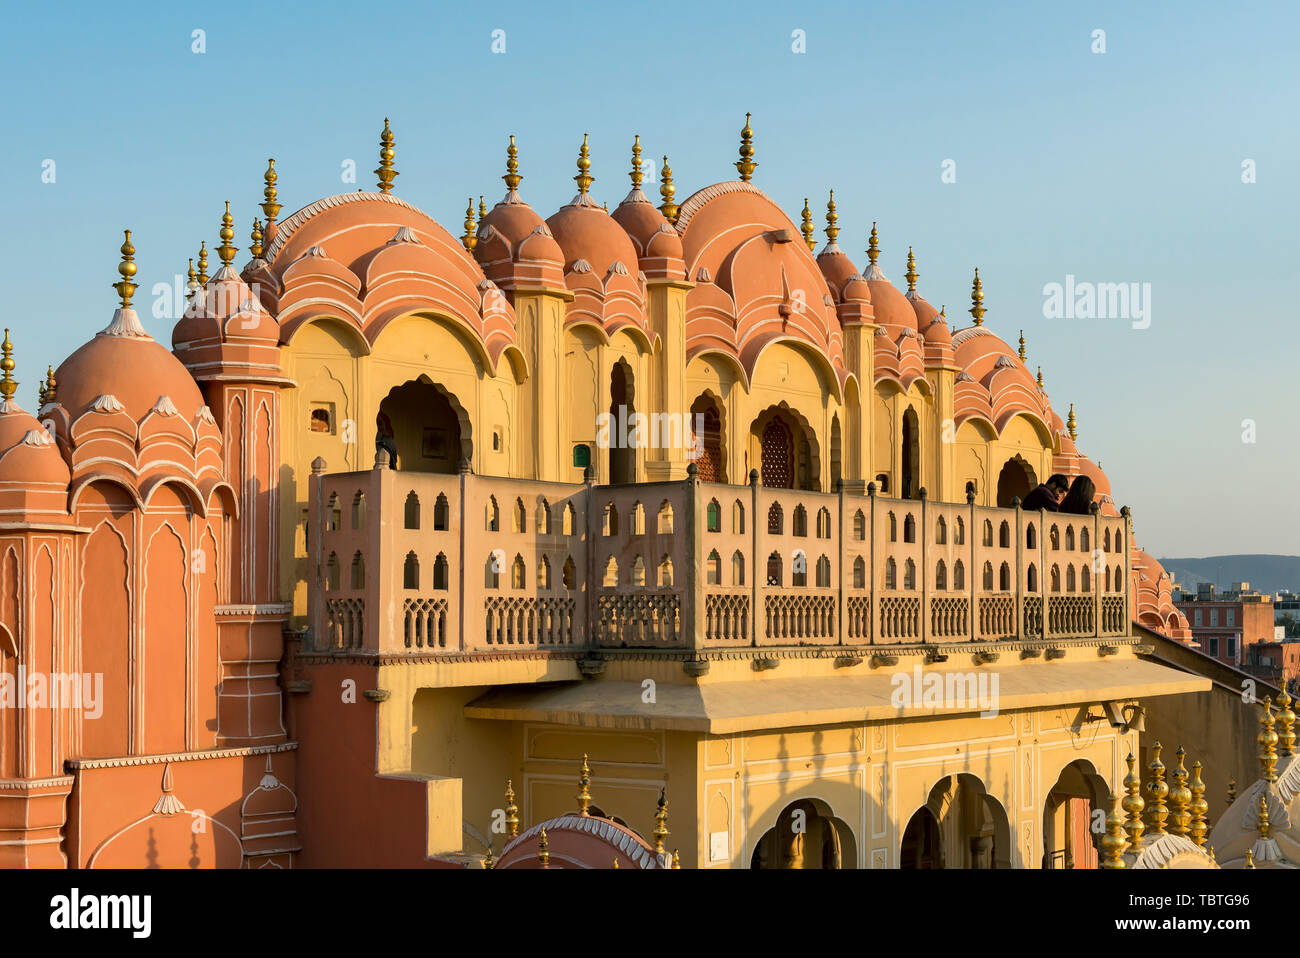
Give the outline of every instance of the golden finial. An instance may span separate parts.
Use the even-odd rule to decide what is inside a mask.
[[[194,261],[191,257],[188,261],[187,282],[186,284],[187,298],[192,298],[199,288],[199,284],[197,280],[197,274],[194,268]]]
[[[260,259],[263,251],[263,233],[260,221],[255,216],[250,236],[250,251],[254,259]]]
[[[680,209],[673,199],[676,189],[673,180],[673,174],[668,162],[668,157],[664,155],[660,173],[661,183],[659,191],[664,202],[658,208],[668,222],[675,225],[677,221]]]
[[[506,173],[501,177],[506,184],[509,193],[514,193],[522,180],[522,176],[518,172],[518,152],[515,142],[515,137],[511,134],[507,151]]]
[[[674,849],[672,856],[672,862],[671,869],[680,869],[680,859],[679,850]]]
[[[542,826],[540,833],[538,851],[538,859],[543,869],[548,868],[550,859],[546,829]]]
[[[0,392],[5,403],[10,402],[19,384],[12,376],[12,372],[15,367],[15,362],[12,357],[13,348],[9,333],[9,328],[5,328],[3,341],[0,345],[0,372]],[[123,305],[129,305],[128,301]]]
[[[47,376],[42,391],[42,405],[57,402],[57,381],[51,364],[47,369]]]
[[[915,260],[912,248],[909,245],[907,263],[907,270],[904,275],[908,283],[908,293],[914,293],[916,290],[916,282],[918,275],[915,270]]]
[[[589,189],[595,178],[590,173],[591,163],[588,145],[588,134],[584,134],[584,140],[580,150],[577,162],[578,172],[573,178],[578,186],[580,196],[588,193]]]
[[[1067,428],[1069,436],[1073,440],[1077,439],[1077,423],[1075,415],[1073,403],[1070,403],[1067,419]]]
[[[225,211],[222,218],[222,223],[219,233],[222,243],[217,250],[223,265],[230,266],[238,249],[231,244],[234,237],[233,221],[229,207],[229,201],[225,202]]]
[[[589,816],[589,808],[591,800],[590,787],[590,771],[588,763],[588,756],[584,752],[580,778],[580,789],[577,796],[580,816]]]
[[[484,196],[480,194],[480,200],[478,210],[478,218],[480,222],[486,217],[487,213]]]
[[[135,249],[131,242],[131,230],[124,230],[125,238],[120,250],[122,257],[117,270],[122,277],[120,281],[112,285],[119,295],[121,308],[130,308],[132,297],[138,286],[132,281],[138,269],[134,261]]]
[[[666,828],[667,808],[666,789],[662,787],[658,801],[655,816],[656,825],[653,834],[655,852],[662,856],[665,852],[664,841],[670,833]]]
[[[986,310],[983,305],[984,294],[982,288],[982,283],[979,276],[978,268],[975,268],[971,297],[972,307],[969,311],[974,318],[974,325],[981,326]]]
[[[1253,850],[1249,849],[1246,852],[1244,869],[1256,869],[1253,856]]]
[[[1271,697],[1265,697],[1265,709],[1259,720],[1261,729],[1257,740],[1260,746],[1260,761],[1263,773],[1262,778],[1269,783],[1277,780],[1276,768],[1277,757],[1275,748],[1278,738],[1275,728]]]
[[[839,230],[837,223],[837,210],[834,198],[834,193],[831,189],[827,206],[826,220],[827,224],[825,232],[828,240],[828,245],[835,245]]]
[[[264,175],[265,188],[264,193],[264,200],[261,207],[266,218],[268,229],[275,221],[282,206],[277,202],[277,191],[276,184],[278,176],[274,165],[275,161],[272,157],[268,162],[268,167]]]
[[[200,286],[204,286],[208,282],[207,263],[208,254],[206,248],[206,241],[202,241],[200,250],[198,256],[199,267],[198,272],[198,281]]]
[[[506,805],[504,810],[506,814],[505,823],[507,827],[507,839],[518,837],[520,821],[517,814],[519,809],[514,805],[515,794],[512,787],[512,781],[508,779],[505,793]]]
[[[1101,840],[1104,855],[1101,868],[1106,869],[1122,869],[1126,867],[1123,857],[1126,841],[1122,828],[1125,819],[1120,813],[1120,798],[1114,795],[1110,800],[1110,810],[1106,817],[1106,831]]]
[[[634,144],[632,150],[632,167],[629,175],[634,190],[639,190],[644,177],[642,169],[641,148],[639,141],[639,135],[634,136]]]
[[[1038,366],[1037,371],[1037,377],[1036,381],[1039,388],[1045,388],[1045,383],[1044,378],[1042,372],[1041,366]]]
[[[1270,825],[1268,809],[1268,790],[1266,788],[1261,791],[1258,804],[1257,828],[1261,838],[1267,840],[1270,836]]]
[[[461,239],[464,246],[468,252],[472,253],[475,247],[477,241],[475,227],[475,217],[473,199],[469,197],[464,224],[465,232]]]
[[[749,182],[758,164],[753,159],[754,153],[753,140],[753,131],[750,125],[751,114],[747,112],[745,125],[741,132],[741,144],[739,150],[740,159],[734,164],[740,175],[740,181]]]
[[[877,225],[874,220],[869,238],[869,244],[867,252],[871,265],[875,265],[879,255],[878,238]]]
[[[485,870],[489,870],[493,868],[495,863],[491,845],[489,842],[486,854],[483,861],[483,867]]]
[[[1176,753],[1177,763],[1172,773],[1173,783],[1169,795],[1171,826],[1170,830],[1173,834],[1188,837],[1190,833],[1191,815],[1189,807],[1193,796],[1187,785],[1189,774],[1185,767],[1185,750],[1180,746]]]
[[[1229,779],[1227,786],[1227,804],[1229,807],[1235,803],[1236,799],[1236,786],[1235,777]]]
[[[1153,745],[1154,758],[1149,767],[1151,777],[1144,787],[1148,798],[1147,825],[1154,836],[1162,836],[1167,834],[1166,823],[1168,812],[1165,801],[1169,793],[1169,787],[1165,780],[1165,766],[1160,760],[1161,747],[1158,742]]]
[[[378,187],[381,192],[387,194],[392,192],[393,181],[398,174],[394,167],[393,161],[395,154],[394,146],[395,138],[390,128],[388,118],[385,118],[381,139],[380,161],[377,169],[373,171],[378,178]]]
[[[1282,756],[1293,756],[1296,734],[1294,727],[1296,720],[1296,714],[1291,708],[1292,700],[1284,687],[1278,698],[1279,711],[1277,717],[1278,723],[1281,727],[1279,738]]]
[[[1021,329],[1019,337],[1019,348],[1018,355],[1023,364],[1027,359],[1026,342],[1023,329]]]
[[[815,228],[812,213],[809,204],[808,198],[805,198],[805,203],[802,212],[801,232],[810,251],[816,252]]]
[[[1130,751],[1126,760],[1128,771],[1123,781],[1125,792],[1122,802],[1123,808],[1127,816],[1125,827],[1128,837],[1130,848],[1136,852],[1140,848],[1145,827],[1143,822],[1142,815],[1145,803],[1141,795],[1141,787],[1140,776],[1136,769],[1136,759]]]
[[[615,857],[612,862],[612,869],[616,869],[620,868],[619,861],[617,857]]]
[[[1208,803],[1204,797],[1206,786],[1202,780],[1202,764],[1198,761],[1193,764],[1191,779],[1189,788],[1192,796],[1190,807],[1191,817],[1190,836],[1198,847],[1204,848],[1206,843],[1206,837],[1208,830],[1207,818],[1208,812]]]

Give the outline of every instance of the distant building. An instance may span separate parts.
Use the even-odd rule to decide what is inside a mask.
[[[1252,655],[1245,650],[1259,643],[1275,643],[1274,597],[1254,591],[1248,582],[1236,582],[1219,594],[1212,583],[1198,583],[1195,599],[1183,589],[1174,602],[1190,624],[1193,639],[1206,654],[1228,664],[1245,667],[1253,662]]]

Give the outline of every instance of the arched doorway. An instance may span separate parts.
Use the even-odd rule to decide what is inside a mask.
[[[857,861],[856,841],[847,823],[835,816],[827,804],[817,799],[802,799],[787,805],[781,812],[774,827],[765,832],[752,853],[750,865],[751,869],[832,869],[855,868]]]
[[[900,868],[967,869],[1010,868],[1012,850],[1009,820],[1001,803],[988,794],[982,781],[974,775],[963,773],[943,778],[933,786],[925,803],[909,820],[900,845]]]
[[[409,471],[439,473],[456,473],[461,460],[473,457],[469,419],[454,395],[424,376],[393,388],[382,401],[376,420],[376,448],[386,448],[390,455],[390,466]]]
[[[700,395],[692,404],[690,410],[692,431],[701,430],[695,437],[698,444],[698,457],[696,461],[701,482],[727,483],[722,432],[722,417],[717,404],[710,395]]]
[[[1034,470],[1027,461],[1017,454],[1005,463],[999,475],[997,489],[997,503],[999,507],[1009,508],[1013,498],[1018,498],[1023,502],[1029,492],[1038,485]]]
[[[913,814],[905,828],[900,849],[900,868],[909,870],[936,869],[943,867],[943,861],[938,823],[933,813],[928,806],[923,806]]]
[[[1079,758],[1066,766],[1049,792],[1044,804],[1044,848],[1043,867],[1053,869],[1097,869],[1099,860],[1100,839],[1104,832],[1104,819],[1096,812],[1107,810],[1110,791],[1106,782],[1096,772],[1091,762]]]
[[[831,490],[835,492],[842,478],[842,463],[841,430],[838,414],[833,414],[831,426],[830,454]]]
[[[612,422],[618,425],[611,430],[614,434],[609,450],[609,483],[614,484],[633,483],[636,479],[636,449],[633,441],[631,424],[634,411],[634,380],[631,368],[625,360],[620,359],[613,367],[610,384],[610,414]],[[625,423],[629,423],[626,433],[621,426]]]
[[[918,497],[920,484],[919,467],[919,420],[914,408],[909,406],[902,416],[902,439],[900,468],[901,478],[899,493],[901,498],[910,499]]]

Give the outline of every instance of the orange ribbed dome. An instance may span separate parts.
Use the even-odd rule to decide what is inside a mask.
[[[597,277],[604,279],[613,263],[621,262],[635,278],[639,270],[639,258],[631,239],[615,219],[583,193],[581,202],[568,204],[547,219],[546,223],[563,253],[565,273],[570,272],[577,261],[585,259]]]
[[[66,488],[70,478],[70,471],[55,442],[41,423],[11,400],[0,402],[0,483],[44,484],[53,483]]]

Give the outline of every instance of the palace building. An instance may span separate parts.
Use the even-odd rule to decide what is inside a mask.
[[[966,326],[925,300],[915,257],[872,225],[863,268],[843,250],[833,192],[820,249],[808,201],[797,224],[753,182],[758,163],[747,116],[734,179],[701,188],[681,201],[665,155],[655,204],[647,194],[639,137],[632,142],[631,190],[608,208],[594,197],[594,163],[583,137],[572,201],[546,218],[526,202],[519,152],[511,137],[500,203],[470,202],[460,238],[396,194],[395,134],[384,121],[377,188],[318,199],[283,219],[273,159],[242,267],[227,202],[211,277],[205,240],[169,348],[148,336],[133,307],[136,250],[127,231],[111,322],[46,376],[35,415],[19,407],[7,332],[0,392],[0,863],[8,866],[692,868],[1216,867],[1205,840],[1213,822],[1232,833],[1225,867],[1289,863],[1294,713],[1279,699],[1282,755],[1260,734],[1264,778],[1225,801],[1228,777],[1248,782],[1259,706],[1241,698],[1236,670],[1199,652],[1162,567],[1140,548],[1104,472],[1080,451],[1073,405],[1062,417],[1026,357],[985,325],[984,286],[975,270]],[[1053,473],[1091,478],[1096,495],[1087,514],[1025,510],[1021,500]],[[1203,760],[1192,778],[1181,757],[1166,786],[1157,736]],[[1273,841],[1247,857],[1262,811],[1272,817]],[[885,278],[882,248],[906,268],[904,289]]]

